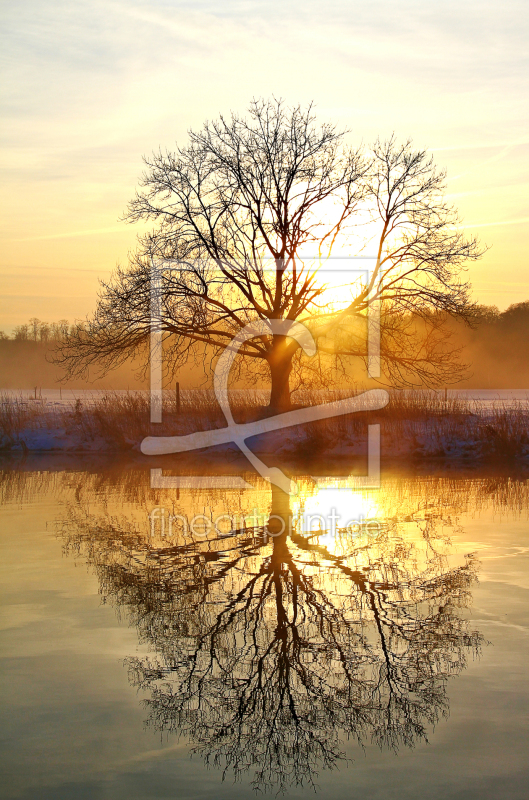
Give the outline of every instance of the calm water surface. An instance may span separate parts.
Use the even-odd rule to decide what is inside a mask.
[[[344,798],[526,798],[528,785],[529,655],[529,483],[523,478],[500,476],[404,476],[384,474],[381,489],[357,491],[344,480],[330,478],[319,486],[300,475],[298,495],[290,498],[262,483],[247,491],[150,490],[148,470],[138,467],[58,469],[50,458],[38,468],[8,467],[1,473],[2,619],[2,691],[3,797],[41,800],[157,798],[251,798],[255,790],[292,797]]]

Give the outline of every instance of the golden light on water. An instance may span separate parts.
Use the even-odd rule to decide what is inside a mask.
[[[293,528],[302,535],[317,534],[318,544],[323,546],[330,552],[336,554],[350,548],[352,535],[358,545],[371,528],[379,527],[383,516],[383,512],[378,500],[379,490],[360,491],[347,487],[347,481],[340,481],[341,485],[334,485],[309,489],[301,489],[299,494],[291,502]]]
[[[385,481],[377,489],[359,489],[354,487],[355,475],[348,478],[329,478],[321,486],[309,481],[299,481],[300,492],[290,500],[293,533],[318,547],[320,563],[326,562],[326,557],[353,560],[356,569],[366,564],[378,563],[383,570],[384,564],[406,562],[411,567],[409,560],[412,552],[413,572],[425,569],[430,560],[449,557],[450,547],[450,530],[457,520],[458,513],[448,496],[438,503],[429,499],[429,488],[425,484],[423,492],[409,498],[399,481]]]

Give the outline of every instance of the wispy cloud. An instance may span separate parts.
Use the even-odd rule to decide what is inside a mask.
[[[123,226],[110,227],[62,233],[50,234],[45,235],[7,239],[4,241],[23,242],[38,241],[86,236],[101,235],[118,232],[123,232]]]
[[[467,226],[496,229],[510,224],[513,238],[528,214],[522,191],[511,195],[504,187],[523,180],[523,148],[529,144],[525,78],[528,69],[527,32],[529,6],[521,0],[448,0],[442,3],[426,3],[422,0],[376,0],[366,3],[339,0],[325,5],[319,0],[148,0],[115,1],[19,0],[3,8],[3,159],[8,166],[2,178],[9,201],[2,218],[8,263],[82,263],[108,273],[119,258],[125,258],[134,231],[120,241],[125,251],[117,253],[114,234],[127,229],[116,224],[133,192],[141,170],[141,155],[185,141],[188,129],[231,109],[243,112],[252,96],[283,96],[288,103],[315,101],[318,113],[351,130],[351,142],[368,141],[395,131],[400,138],[412,136],[420,147],[429,147],[458,188],[457,199],[467,219],[494,220]],[[511,271],[526,268],[521,255],[514,261],[506,252],[501,256]]]
[[[460,227],[469,228],[480,228],[498,226],[502,226],[524,224],[529,222],[529,217],[524,217],[518,219],[493,221],[489,222],[475,223],[470,222]]]
[[[469,150],[491,149],[504,148],[511,148],[525,145],[529,145],[529,139],[525,138],[523,139],[511,140],[496,142],[498,141],[487,142],[458,144],[428,148],[428,152],[443,152]]]

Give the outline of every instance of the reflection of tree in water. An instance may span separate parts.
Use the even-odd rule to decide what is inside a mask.
[[[340,741],[348,737],[396,749],[426,738],[427,727],[447,712],[446,685],[448,677],[463,670],[469,652],[478,652],[482,636],[469,628],[460,611],[467,606],[478,566],[471,555],[460,566],[450,569],[437,528],[439,510],[414,524],[414,537],[396,519],[361,537],[342,530],[337,547],[322,545],[320,535],[283,534],[269,540],[263,529],[240,530],[199,542],[176,536],[176,542],[155,547],[141,533],[109,519],[88,517],[67,527],[67,547],[82,548],[99,573],[102,595],[128,610],[143,639],[153,646],[152,658],[130,658],[128,664],[132,683],[148,692],[149,722],[155,729],[187,736],[204,759],[236,775],[252,770],[256,787],[285,789],[289,784],[313,783],[319,769],[332,767],[344,757]],[[274,490],[273,512],[289,522],[288,498]]]

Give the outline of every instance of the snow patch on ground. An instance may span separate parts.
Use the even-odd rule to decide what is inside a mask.
[[[529,432],[516,427],[501,429],[485,416],[468,415],[457,418],[448,415],[417,420],[380,418],[381,446],[381,457],[415,459],[443,459],[463,462],[510,458],[529,460]],[[0,437],[0,449],[6,451],[103,453],[140,451],[141,435],[111,427],[107,435],[98,433],[95,425],[82,427],[76,424],[73,414],[71,426],[57,425],[57,417],[50,416],[37,425],[25,427],[17,433]],[[367,450],[367,424],[350,425],[346,419],[342,427],[297,426],[264,434],[247,440],[248,447],[257,453],[310,459],[322,456],[366,455]],[[192,433],[200,426],[200,421],[191,417],[183,421],[179,434]]]

